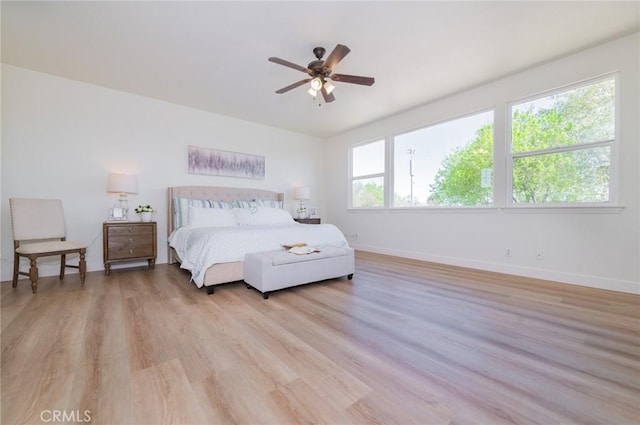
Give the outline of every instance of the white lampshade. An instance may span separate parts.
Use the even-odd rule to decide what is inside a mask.
[[[132,175],[113,173],[109,173],[108,177],[107,188],[107,192],[118,193],[124,194],[125,193],[129,193],[134,194],[138,193],[138,183],[136,175]]]
[[[310,188],[306,186],[301,186],[303,187],[297,187],[295,190],[294,198],[300,200],[305,200],[310,199]]]
[[[327,93],[328,94],[329,94],[334,90],[335,86],[329,82],[327,82],[329,81],[325,82],[324,87]]]
[[[313,90],[318,91],[322,88],[322,80],[318,77],[316,77],[312,79],[310,83],[310,86]]]

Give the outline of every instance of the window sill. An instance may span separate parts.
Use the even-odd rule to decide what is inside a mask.
[[[435,206],[431,207],[426,207],[396,207],[390,208],[387,210],[394,213],[409,212],[432,213],[492,213],[497,212],[498,208],[491,206],[462,207],[439,207]]]
[[[383,207],[364,207],[358,208],[360,207],[354,207],[356,208],[350,207],[352,208],[347,208],[347,212],[351,213],[352,212],[362,212],[366,213],[377,212],[385,212],[387,209]]]
[[[348,208],[347,213],[360,212],[368,213],[372,212],[409,213],[496,213],[499,208],[491,206],[487,206],[485,207],[400,207],[386,208],[382,207],[368,208]]]
[[[347,213],[454,213],[494,213],[500,211],[507,214],[620,214],[625,208],[625,206],[570,206],[560,207],[536,206],[531,205],[527,206],[495,207],[494,206],[480,207],[402,207],[386,208],[382,207],[362,208],[348,208]]]
[[[527,214],[538,214],[536,213],[545,214],[594,214],[619,214],[624,210],[625,206],[565,206],[561,207],[537,206],[529,205],[531,206],[513,206],[500,208],[504,213]]]

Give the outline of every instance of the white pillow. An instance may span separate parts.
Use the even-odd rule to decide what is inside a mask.
[[[250,208],[237,208],[233,209],[238,225],[280,225],[293,223],[294,221],[291,215],[288,211],[279,208],[261,207],[254,207]]]
[[[188,211],[189,217],[189,224],[193,227],[224,227],[237,226],[236,218],[232,209],[212,208],[201,208],[190,206]]]
[[[189,207],[206,208],[224,208],[229,209],[233,208],[232,204],[222,201],[192,199],[188,198],[174,197],[175,215],[175,225],[177,229],[189,223]]]

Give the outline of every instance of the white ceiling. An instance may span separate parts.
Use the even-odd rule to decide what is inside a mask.
[[[2,61],[9,64],[310,135],[327,137],[567,54],[640,30],[640,1],[567,2],[400,2],[396,1],[348,2],[208,2],[54,2],[2,1]],[[306,85],[279,96],[273,91],[304,78],[307,74],[266,61],[273,55],[304,66],[313,59],[312,48],[323,45],[329,53],[338,42],[351,48],[351,52],[335,69],[339,73],[373,76],[377,82],[371,87],[336,82],[336,102],[320,106],[306,92]]]

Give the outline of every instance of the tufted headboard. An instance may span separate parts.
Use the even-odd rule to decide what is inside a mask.
[[[284,194],[277,192],[260,189],[244,188],[237,188],[210,186],[178,186],[178,187],[168,187],[168,234],[169,236],[176,228],[176,213],[174,201],[176,197],[180,198],[221,201],[225,202],[242,201],[269,200],[284,201]],[[173,263],[175,258],[173,250],[169,247],[169,264]]]

